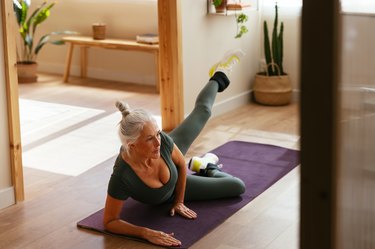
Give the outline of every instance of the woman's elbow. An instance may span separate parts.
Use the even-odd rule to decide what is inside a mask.
[[[110,231],[111,225],[110,227],[111,220],[110,220],[106,217],[104,216],[102,221],[103,223],[104,229],[108,231]]]
[[[108,219],[104,218],[103,221],[103,225],[105,230],[111,232],[115,232],[114,226],[115,227],[116,225],[115,224],[118,219]]]

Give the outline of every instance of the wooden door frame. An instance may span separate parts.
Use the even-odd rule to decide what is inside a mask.
[[[6,83],[7,107],[9,136],[10,158],[11,176],[15,194],[15,201],[18,202],[24,200],[24,184],[23,177],[22,154],[19,108],[19,99],[16,62],[17,60],[16,56],[15,21],[13,10],[13,2],[8,0],[1,0],[2,27],[3,31],[2,35],[3,41],[4,61],[5,65],[4,72]]]
[[[180,5],[178,0],[158,0],[158,20],[160,55],[159,60],[159,71],[162,129],[166,131],[170,131],[182,121],[184,115],[183,110],[182,54],[181,25]],[[24,185],[22,159],[22,152],[20,126],[18,85],[16,64],[15,21],[12,1],[6,0],[1,0],[3,31],[5,70],[7,94],[7,100],[9,132],[9,139],[12,182],[15,192],[15,202],[24,201]]]
[[[184,109],[182,63],[182,29],[181,22],[180,5],[178,0],[158,0],[158,17],[159,39],[159,47],[160,51],[159,64],[160,90],[162,125],[163,130],[169,131],[176,127],[183,120],[184,114]]]

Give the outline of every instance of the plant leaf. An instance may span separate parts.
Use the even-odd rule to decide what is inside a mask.
[[[50,10],[55,4],[56,3],[51,3],[51,4],[44,8],[41,8],[37,15],[35,16],[33,24],[33,32],[35,32],[36,27],[43,22],[48,18],[50,14]]]
[[[264,26],[263,24],[264,32],[264,48],[266,63],[268,65],[271,63],[272,63],[271,48],[269,37],[269,35],[268,26],[266,21],[264,21]],[[269,68],[267,65],[266,71],[267,69],[268,74],[271,75],[273,74],[272,68]]]
[[[23,8],[21,3],[17,0],[13,0],[13,9],[15,13],[17,22],[20,27],[21,25],[19,24],[21,24],[23,13]]]
[[[37,55],[43,47],[45,44],[50,43],[56,45],[63,45],[64,43],[64,41],[60,39],[56,40],[50,41],[51,36],[56,35],[69,34],[67,35],[78,34],[78,32],[72,31],[54,31],[56,32],[52,32],[41,37],[36,46],[34,52]]]
[[[278,38],[279,44],[279,60],[280,74],[284,75],[283,66],[283,37],[284,25],[282,21],[281,23],[280,30]]]

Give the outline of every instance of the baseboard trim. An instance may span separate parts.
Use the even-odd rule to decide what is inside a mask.
[[[87,72],[88,78],[100,79],[105,80],[123,82],[129,82],[137,84],[145,85],[149,85],[151,86],[155,85],[155,74],[149,74],[147,75],[143,73],[141,74],[130,74],[127,72],[112,71],[103,69],[95,68],[91,68],[89,67]],[[56,74],[60,74],[62,75],[65,69],[62,65],[58,64],[40,63],[38,65],[38,71],[43,72]],[[74,76],[79,77],[80,75],[80,67],[76,65],[71,65],[70,76]]]
[[[142,73],[136,74],[132,74],[116,71],[111,71],[109,70],[88,68],[88,77],[105,80],[108,80],[122,82],[129,82],[137,84],[144,85],[155,86],[155,75],[146,75]]]
[[[214,104],[212,111],[212,116],[215,117],[235,109],[239,107],[247,104],[252,101],[252,89],[241,94],[232,97]],[[293,89],[292,92],[292,102],[299,102],[300,96],[300,91],[297,89]]]
[[[2,209],[4,208],[12,205],[15,204],[14,188],[12,187],[8,187],[10,188],[1,189],[0,192],[0,209]]]
[[[300,100],[300,90],[298,89],[293,89],[292,92],[292,102],[299,102]]]
[[[216,103],[213,107],[212,110],[212,116],[215,117],[235,109],[241,106],[245,105],[249,103],[251,99],[251,95],[252,91],[250,90],[245,92]]]

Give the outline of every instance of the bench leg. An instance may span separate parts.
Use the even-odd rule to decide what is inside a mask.
[[[86,78],[87,76],[87,47],[85,46],[81,46],[81,78]]]
[[[66,60],[65,71],[64,70],[63,82],[68,82],[68,80],[70,72],[71,63],[73,50],[74,46],[73,43],[70,43],[68,49]]]

